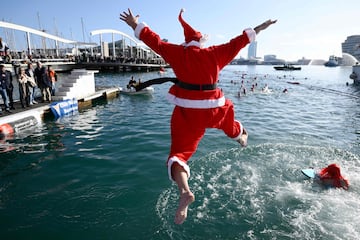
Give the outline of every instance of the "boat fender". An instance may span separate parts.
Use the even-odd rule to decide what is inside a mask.
[[[10,135],[14,133],[14,129],[13,128],[10,124],[6,123],[5,124],[1,124],[0,127],[0,139],[3,139],[5,136]]]
[[[357,75],[354,71],[353,73],[351,73],[349,77],[351,78],[349,79],[357,80]]]
[[[12,127],[14,132],[20,132],[29,128],[30,127],[37,125],[38,123],[37,119],[33,116],[30,116],[23,118],[16,121],[11,122],[7,123]]]
[[[33,116],[29,116],[12,122],[1,124],[0,127],[0,138],[3,138],[4,136],[14,134],[15,132],[19,132],[27,129],[30,127],[37,125],[38,123],[37,119]]]

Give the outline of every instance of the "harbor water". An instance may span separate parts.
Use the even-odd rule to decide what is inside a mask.
[[[197,199],[189,208],[188,217],[183,225],[175,225],[173,221],[178,202],[177,186],[169,181],[165,164],[170,148],[170,119],[173,106],[166,101],[166,95],[171,83],[156,85],[153,96],[120,96],[112,100],[97,103],[93,108],[86,109],[75,115],[56,120],[48,120],[39,126],[0,142],[0,239],[13,239],[262,239],[360,239],[360,88],[353,85],[349,78],[351,67],[302,66],[302,71],[275,71],[272,66],[241,66],[229,65],[221,72],[219,85],[227,97],[233,101],[237,119],[241,120],[249,132],[248,147],[244,148],[217,130],[209,128],[190,162],[191,174],[189,184]],[[348,191],[337,189],[324,189],[304,177],[299,170],[310,167],[321,168],[331,163],[338,163],[351,185]],[[99,73],[95,75],[97,86],[125,86],[133,74],[136,79],[146,80],[159,77],[157,72],[145,73]],[[247,94],[239,93],[242,82],[247,89]],[[164,76],[173,76],[172,70],[168,69]],[[267,84],[268,90],[262,90]]]

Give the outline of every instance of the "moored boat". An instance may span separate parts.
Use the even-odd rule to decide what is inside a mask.
[[[130,88],[131,89],[125,88],[121,88],[120,86],[120,92],[121,94],[130,95],[152,95],[154,92],[154,88],[150,86],[148,87],[147,87],[138,91],[134,90],[136,89]]]
[[[279,70],[285,70],[289,71],[296,70],[301,70],[301,67],[297,66],[299,67],[289,64],[285,64],[282,66],[274,66],[274,69]]]
[[[328,58],[330,59],[326,62],[325,63],[324,65],[328,67],[335,67],[339,65],[338,58],[336,56],[332,55]]]

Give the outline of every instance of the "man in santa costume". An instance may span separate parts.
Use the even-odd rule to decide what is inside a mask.
[[[220,70],[226,66],[238,53],[244,47],[250,42],[255,40],[255,35],[277,21],[269,20],[253,29],[245,29],[243,34],[236,37],[226,44],[205,48],[201,47],[205,39],[201,33],[195,30],[182,19],[182,9],[178,17],[184,30],[185,42],[179,45],[162,41],[159,35],[154,32],[144,23],[138,23],[139,15],[134,16],[129,8],[128,12],[120,13],[120,19],[127,23],[135,32],[135,36],[157,53],[171,66],[178,80],[170,89],[168,95],[168,100],[175,105],[171,120],[171,136],[172,140],[170,153],[167,162],[169,178],[177,183],[180,196],[179,205],[175,217],[175,224],[181,224],[186,220],[188,207],[196,198],[188,186],[188,179],[190,175],[190,170],[187,162],[194,153],[207,128],[215,128],[223,130],[227,136],[239,142],[242,146],[246,146],[248,134],[240,122],[234,119],[233,103],[224,97],[223,93],[217,85]]]

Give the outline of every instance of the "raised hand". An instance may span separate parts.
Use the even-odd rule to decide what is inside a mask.
[[[121,14],[120,15],[120,19],[125,22],[131,27],[135,30],[136,26],[137,26],[138,22],[139,15],[134,16],[129,8],[127,13],[126,11],[125,13],[125,11]]]
[[[271,25],[277,22],[277,20],[272,20],[270,19],[268,20],[254,28],[254,30],[256,33],[257,34],[262,30],[264,30],[270,26]]]

